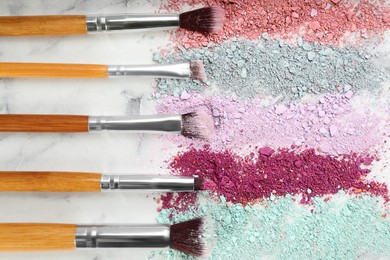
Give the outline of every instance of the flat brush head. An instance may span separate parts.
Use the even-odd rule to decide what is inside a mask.
[[[194,191],[205,190],[205,184],[204,186],[205,180],[204,178],[197,177],[199,176],[194,176]]]
[[[195,31],[203,33],[217,33],[222,30],[224,24],[225,18],[225,13],[224,9],[218,6],[207,7],[198,9],[191,11],[185,12],[180,14],[179,18],[180,22],[180,28],[182,28],[191,31]]]
[[[170,228],[170,246],[171,248],[193,256],[207,256],[210,252],[206,245],[206,240],[204,234],[207,230],[207,225],[205,224],[206,218],[198,218],[192,220],[172,225]]]
[[[198,176],[194,176],[194,191],[209,190],[215,190],[216,188],[216,184],[212,181],[208,179],[199,177]]]
[[[214,123],[211,117],[207,113],[203,112],[190,112],[192,113],[183,114],[182,117],[182,127],[181,134],[184,136],[192,138],[209,139],[214,133]]]
[[[207,79],[205,69],[203,63],[200,61],[190,61],[191,78],[194,79],[199,80],[203,82],[205,82]]]

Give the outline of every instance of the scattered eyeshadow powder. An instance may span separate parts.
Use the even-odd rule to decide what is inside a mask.
[[[220,95],[236,96],[243,98],[250,98],[267,95],[278,97],[289,100],[300,98],[308,93],[336,93],[366,89],[373,93],[377,93],[382,90],[381,84],[386,80],[388,76],[384,69],[374,64],[372,51],[365,51],[352,48],[340,48],[309,44],[299,38],[297,45],[289,45],[281,41],[261,41],[257,42],[245,40],[238,40],[234,39],[209,48],[202,47],[188,50],[181,48],[177,51],[167,50],[155,54],[154,59],[161,63],[176,62],[180,60],[201,60],[205,67],[208,80],[206,85],[193,80],[161,79],[157,81],[155,99],[171,94],[179,97],[184,91],[189,92],[193,91],[214,93]]]
[[[184,211],[196,205],[197,197],[197,192],[193,192],[191,193],[187,192],[183,193],[176,193],[168,192],[155,199],[156,203],[161,203],[161,207],[160,207],[156,210],[160,211],[164,209],[173,208],[177,210]]]
[[[344,94],[328,94],[316,100],[304,103],[294,101],[289,103],[272,105],[267,107],[263,106],[264,100],[254,99],[245,102],[234,98],[205,97],[198,94],[191,93],[190,97],[183,99],[170,96],[162,100],[157,106],[157,112],[162,114],[179,113],[186,113],[194,111],[204,111],[213,116],[216,127],[216,134],[207,142],[215,150],[221,150],[233,148],[242,149],[249,145],[269,146],[273,148],[296,146],[313,148],[325,153],[334,154],[344,154],[352,152],[364,153],[375,149],[378,144],[383,141],[385,128],[381,126],[386,122],[381,109],[373,110],[353,106],[354,102],[360,103],[358,95],[352,99],[354,93],[350,89]],[[186,148],[191,145],[198,148],[207,143],[200,140],[190,139],[177,135],[163,136],[173,143]]]
[[[263,147],[255,150],[247,156],[242,156],[230,151],[216,152],[206,146],[202,149],[192,148],[177,155],[169,165],[170,170],[172,175],[189,176],[197,175],[207,180],[204,188],[224,196],[228,202],[245,204],[267,198],[273,200],[278,196],[288,195],[302,195],[301,203],[310,203],[313,197],[335,194],[340,190],[356,194],[366,192],[376,195],[380,195],[388,201],[388,190],[386,184],[366,179],[371,170],[362,168],[371,164],[374,159],[367,156],[363,157],[355,154],[343,155],[335,157],[328,155],[319,155],[312,149],[298,152],[290,149],[280,148],[276,151],[268,147]],[[170,195],[164,195],[160,198],[163,202],[163,208],[172,207],[184,210],[193,203],[195,194],[191,196],[179,194],[174,198]]]
[[[176,212],[172,209],[162,210],[159,215],[158,222],[165,224],[181,222],[201,216],[208,216],[214,228],[214,244],[210,259],[273,259],[319,259],[324,260],[347,259],[374,259],[390,256],[390,224],[388,216],[390,212],[384,209],[378,198],[369,196],[350,197],[340,193],[330,199],[313,198],[313,205],[297,205],[291,196],[281,197],[274,201],[266,200],[259,205],[246,205],[225,203],[225,199],[222,195],[219,203],[206,197],[199,207],[183,212]],[[149,259],[195,259],[174,250],[152,251]]]
[[[319,42],[326,45],[347,42],[359,44],[372,40],[378,42],[389,27],[390,23],[389,7],[385,5],[383,0],[376,1],[362,0],[356,2],[331,0],[263,0],[247,1],[205,0],[171,0],[161,5],[163,9],[171,11],[181,9],[184,4],[195,5],[220,5],[226,10],[226,19],[224,30],[218,34],[206,35],[180,30],[172,34],[172,41],[177,42],[188,48],[198,46],[207,46],[209,42],[220,43],[224,40],[234,37],[242,37],[250,39],[256,39],[261,35],[273,38],[280,38],[289,39],[294,35],[300,35],[310,42]]]

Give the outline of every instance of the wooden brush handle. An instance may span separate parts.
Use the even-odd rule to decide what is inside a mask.
[[[0,77],[3,78],[108,78],[108,65],[83,64],[66,64],[44,63],[0,63]]]
[[[41,224],[25,223],[21,224],[13,223],[0,224],[0,251],[37,251],[60,250],[75,250],[75,239],[76,225],[70,224]]]
[[[39,36],[72,35],[87,34],[86,23],[86,16],[82,15],[59,15],[57,16],[0,16],[0,36]]]
[[[97,173],[62,172],[21,172],[23,171],[14,172],[0,171],[0,192],[100,192],[100,184],[101,174]]]
[[[66,115],[22,115],[2,114],[0,117],[0,132],[88,132],[88,116]]]

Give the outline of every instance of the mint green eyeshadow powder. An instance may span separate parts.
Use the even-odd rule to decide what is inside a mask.
[[[322,259],[326,260],[369,258],[390,255],[390,222],[387,216],[388,212],[383,207],[383,203],[380,198],[367,196],[353,198],[340,192],[327,202],[322,198],[315,197],[311,206],[297,204],[290,195],[273,200],[268,200],[256,205],[227,204],[223,196],[217,201],[204,194],[199,197],[201,207],[197,209],[193,208],[185,212],[172,212],[172,209],[162,210],[158,218],[158,223],[175,223],[185,221],[200,216],[209,216],[214,228],[214,244],[210,259]],[[154,251],[149,258],[188,259],[193,258],[173,250]],[[170,222],[170,214],[174,217]]]

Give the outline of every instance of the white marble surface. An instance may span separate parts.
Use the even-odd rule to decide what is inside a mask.
[[[120,173],[164,173],[160,167],[165,159],[174,154],[173,150],[160,150],[167,145],[157,136],[128,134],[93,133],[89,134],[0,134],[0,170],[43,170],[84,171]],[[0,113],[39,113],[104,115],[147,114],[153,112],[153,103],[147,97],[152,90],[151,85],[153,79],[132,79],[47,80],[37,79],[0,80]],[[0,222],[45,222],[68,223],[155,223],[157,205],[150,194],[120,193],[86,194],[31,194],[0,194]],[[31,38],[0,38],[0,61],[92,63],[111,64],[151,63],[153,51],[168,42],[168,32],[153,31],[148,32],[121,34],[103,34],[83,36]],[[161,1],[113,0],[0,0],[0,15],[79,14],[93,14],[133,12],[137,13],[154,12]],[[0,259],[21,259],[100,259],[146,259],[149,253],[148,249],[120,249],[113,250],[35,253],[0,253]],[[383,165],[390,161],[390,153],[386,153],[381,161],[375,164],[373,173],[385,180],[389,180],[388,170],[383,171]],[[387,47],[383,52],[390,53]],[[386,46],[390,46],[388,40]]]
[[[171,152],[160,152],[164,145],[158,136],[125,134],[93,133],[89,134],[0,134],[0,170],[49,170],[107,172],[118,173],[163,173],[160,167]],[[134,79],[43,80],[39,79],[0,80],[0,113],[39,113],[105,115],[146,114],[152,112],[153,107],[146,94],[152,91],[151,84],[153,79]],[[148,194],[121,193],[99,194],[30,194],[0,194],[0,222],[47,222],[70,223],[155,223],[157,205]],[[152,52],[169,40],[167,32],[156,32],[121,34],[104,34],[84,36],[29,38],[0,38],[0,61],[92,63],[109,64],[141,64],[152,63]],[[154,12],[161,1],[101,0],[1,0],[0,5],[0,15],[79,14],[92,14],[133,12],[137,13]],[[0,253],[0,259],[81,259],[147,259],[148,250],[123,249],[123,250],[34,253]]]

